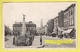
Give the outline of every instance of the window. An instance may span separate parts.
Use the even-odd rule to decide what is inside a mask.
[[[73,23],[73,18],[71,18],[72,20],[72,26],[74,22]]]
[[[64,22],[64,26],[66,29],[67,25],[67,22],[68,21]]]
[[[28,32],[28,28],[26,28],[26,32]]]
[[[69,24],[67,20],[67,24],[66,24],[68,28]]]
[[[66,19],[68,19],[68,12],[66,15]]]
[[[71,9],[71,14],[72,16],[73,12]]]
[[[71,19],[71,26],[72,24],[72,17]]]
[[[70,15],[70,10],[69,12],[69,17]]]
[[[64,16],[64,21],[65,19],[65,14]]]
[[[71,26],[71,19],[70,17],[69,21],[70,19],[70,22],[69,22]]]
[[[69,20],[69,26],[70,24],[70,18]]]

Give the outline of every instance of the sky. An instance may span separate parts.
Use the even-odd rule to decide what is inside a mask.
[[[74,4],[74,2],[26,2],[24,3],[3,3],[2,10],[2,21],[3,25],[5,25],[11,28],[11,29],[14,27],[12,27],[15,22],[22,22],[23,18],[23,17],[22,13],[26,15],[25,18],[25,20],[26,22],[31,21],[37,25],[37,27],[40,27],[41,22],[41,18],[43,22],[43,25],[46,25],[46,22],[49,22],[47,21],[54,18],[59,15],[57,14],[62,10],[64,10],[72,4]]]

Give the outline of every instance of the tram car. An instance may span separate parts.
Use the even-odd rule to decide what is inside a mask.
[[[13,25],[13,32],[14,36],[13,41],[13,45],[18,46],[28,46],[32,45],[32,41],[33,42],[36,31],[36,24],[35,24],[30,21],[31,22],[26,23],[25,21],[26,28],[25,26],[26,30],[25,34],[21,35],[22,27],[23,24],[20,22],[19,24],[18,22],[14,24]]]

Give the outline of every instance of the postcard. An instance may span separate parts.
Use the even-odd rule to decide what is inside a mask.
[[[10,3],[8,2],[4,2],[2,6],[2,21],[3,33],[2,35],[3,39],[2,43],[3,41],[3,49],[14,49],[14,50],[18,49],[22,50],[21,49],[29,50],[27,49],[76,49],[77,45],[77,3],[75,2],[19,2],[21,3],[14,2]]]

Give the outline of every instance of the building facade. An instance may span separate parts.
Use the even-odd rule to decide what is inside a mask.
[[[76,33],[75,24],[75,4],[70,5],[65,11],[64,9],[64,34],[65,32],[69,34],[69,37],[75,37],[75,31]]]
[[[54,26],[53,30],[55,33],[56,31],[58,35],[65,34],[66,34],[66,38],[68,36],[68,37],[72,37],[70,38],[75,37],[77,37],[74,35],[76,35],[75,31],[76,33],[75,22],[75,4],[72,4],[64,10],[59,12],[57,17],[54,18]],[[67,35],[67,34],[68,34],[68,35]]]
[[[75,16],[75,4],[73,4],[70,6],[65,10],[64,11],[64,28],[74,28],[75,24],[75,18],[74,20]]]
[[[58,16],[54,18],[54,31],[58,29],[58,20],[59,16]]]
[[[19,32],[17,33],[21,34],[22,28],[22,22],[15,22],[15,24],[13,24],[13,34],[15,34],[15,32]],[[33,30],[36,31],[36,24],[35,24],[31,22],[25,22],[26,28],[26,34],[29,30]]]
[[[58,14],[59,18],[58,16],[58,27],[62,28],[63,26],[64,28],[64,11],[60,11]]]

